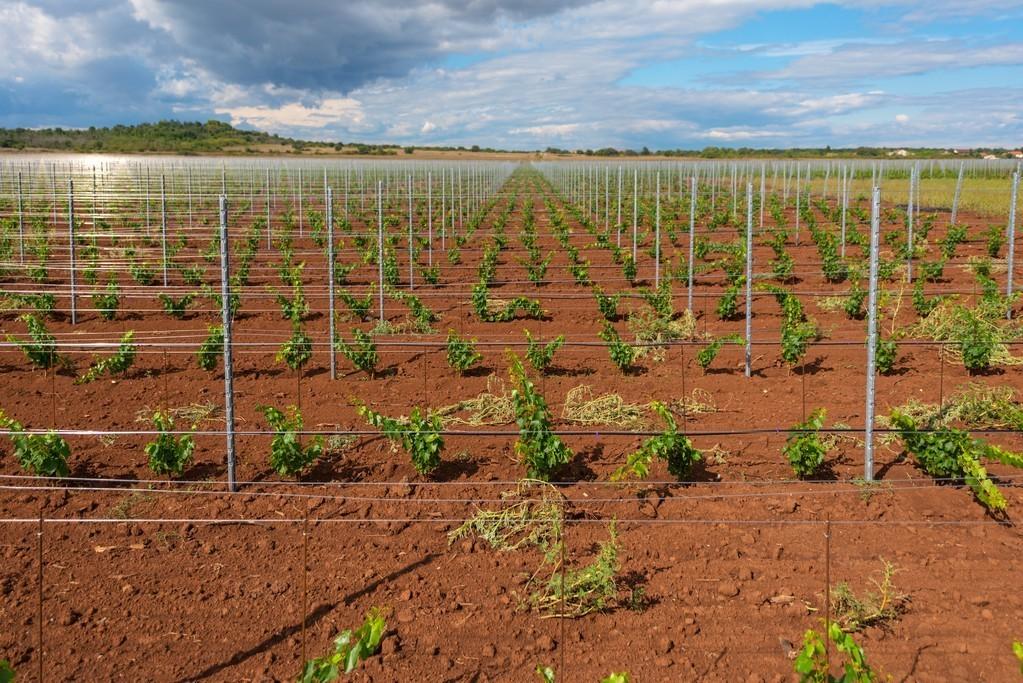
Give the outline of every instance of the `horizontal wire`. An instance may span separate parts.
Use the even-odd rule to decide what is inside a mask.
[[[260,525],[321,523],[372,524],[463,524],[475,519],[458,517],[428,518],[404,517],[347,517],[341,518],[333,517],[259,518],[255,517],[213,518],[180,517],[168,518],[56,518],[40,516],[36,517],[16,517],[0,518],[0,524],[37,524],[41,521],[45,524],[187,524],[227,525],[246,524]],[[976,526],[1005,527],[1005,523],[996,521],[974,520],[901,520],[809,519],[805,520],[755,519],[746,520],[685,518],[673,519],[662,519],[609,517],[605,518],[566,518],[560,523],[568,525],[583,525],[588,524],[605,525],[613,521],[619,525],[682,525],[769,526],[868,526],[890,527],[903,526],[922,527]]]
[[[414,498],[383,496],[361,496],[326,494],[282,492],[240,491],[231,492],[202,490],[82,486],[60,488],[69,492],[123,492],[130,491],[163,494],[188,495],[241,496],[308,499],[362,503],[371,502],[393,503],[405,505],[425,505],[454,503],[475,504],[508,504],[508,497],[487,498],[483,497],[463,498]],[[784,490],[687,495],[674,493],[657,495],[648,491],[627,497],[605,498],[564,498],[565,502],[577,505],[623,503],[642,503],[652,501],[663,503],[684,503],[692,501],[744,498],[764,498],[844,495],[849,494],[863,495],[864,485],[858,485],[848,489]],[[899,493],[932,489],[939,484],[946,484],[955,489],[964,489],[968,486],[960,479],[928,478],[919,480],[913,484],[893,483],[889,480],[876,480],[873,485],[878,486],[878,493]],[[55,491],[53,486],[40,486],[0,484],[0,491]],[[1012,475],[998,478],[999,483],[1010,482],[1015,486],[1019,477]],[[687,482],[674,482],[674,488],[687,488]],[[800,480],[792,480],[793,484],[806,484]],[[746,482],[733,482],[740,486]],[[401,487],[409,484],[394,484]]]

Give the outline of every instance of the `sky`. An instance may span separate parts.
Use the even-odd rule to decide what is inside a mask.
[[[411,145],[477,145],[507,149],[580,148],[831,147],[859,146],[1017,147],[1023,144],[1023,2],[1002,0],[933,0],[929,2],[772,0],[436,0],[421,3],[373,0],[0,0],[0,127],[88,127],[162,120],[222,120],[243,127],[311,140],[381,142]]]

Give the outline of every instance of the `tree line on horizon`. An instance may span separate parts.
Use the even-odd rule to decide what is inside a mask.
[[[480,146],[419,146],[349,142],[306,141],[264,132],[237,128],[223,121],[185,122],[168,120],[151,123],[82,128],[0,128],[0,150],[32,150],[89,153],[163,153],[186,154],[219,153],[259,153],[268,151],[259,147],[270,146],[295,153],[324,151],[368,155],[412,154],[415,150],[499,153],[512,151]],[[658,156],[718,159],[760,157],[783,158],[856,157],[865,158],[884,158],[892,156],[894,148],[864,146],[848,148],[796,148],[706,147],[702,149],[670,149],[653,151],[645,146],[639,150],[605,147],[597,149],[565,149],[550,147],[534,152],[552,155],[576,155],[592,157],[635,157]],[[940,157],[977,158],[990,154],[1007,157],[1009,151],[1002,148],[978,148],[953,150],[946,148],[904,148],[915,158],[936,158]]]

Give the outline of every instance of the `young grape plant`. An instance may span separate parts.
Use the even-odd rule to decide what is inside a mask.
[[[334,651],[322,657],[312,659],[306,662],[298,679],[299,683],[325,683],[336,680],[343,674],[348,674],[357,668],[360,662],[377,653],[386,630],[385,610],[375,606],[366,614],[363,624],[355,630],[345,630],[334,640]]]
[[[546,402],[527,375],[520,358],[509,351],[509,372],[512,382],[515,386],[512,391],[512,401],[519,433],[515,446],[516,453],[527,468],[527,475],[531,478],[547,481],[558,470],[571,460],[572,452],[553,432],[551,426],[551,414]]]
[[[819,431],[823,426],[826,413],[825,408],[818,408],[812,412],[806,420],[794,426],[790,432],[783,450],[792,467],[795,474],[802,478],[813,476],[819,471],[823,464],[827,449],[820,436]]]
[[[314,437],[307,446],[302,446],[298,433],[304,427],[301,413],[296,406],[289,406],[287,415],[273,406],[257,406],[257,410],[261,412],[274,433],[269,460],[271,467],[282,476],[298,476],[315,462],[323,453],[323,439],[319,436]]]
[[[428,475],[435,471],[440,464],[444,443],[442,435],[443,425],[440,416],[427,411],[421,411],[418,407],[413,408],[408,418],[390,418],[372,410],[364,404],[359,404],[357,408],[358,414],[374,427],[380,430],[393,443],[400,443],[409,454],[414,467],[419,474]]]
[[[153,413],[151,420],[159,433],[155,440],[147,444],[144,449],[148,457],[148,465],[153,472],[158,475],[168,474],[172,476],[180,476],[190,461],[195,448],[194,437],[190,434],[184,434],[177,438],[173,433],[175,424],[173,417],[161,411]]]
[[[449,330],[446,345],[448,364],[462,376],[482,359],[482,355],[477,352],[475,348],[476,339],[462,339],[453,330]]]
[[[14,455],[22,469],[37,476],[54,477],[67,477],[69,473],[68,459],[70,455],[70,447],[65,439],[52,431],[44,434],[26,433],[21,423],[9,417],[0,408],[0,428],[7,429],[14,448]]]
[[[118,349],[112,356],[94,360],[85,374],[76,380],[75,384],[82,384],[94,381],[105,374],[119,374],[123,375],[130,369],[134,362],[137,349],[133,341],[135,332],[129,331],[122,336]]]
[[[616,470],[611,477],[616,482],[632,476],[643,478],[649,474],[650,466],[654,458],[665,460],[670,474],[681,480],[687,477],[695,464],[702,460],[702,455],[693,445],[689,438],[678,432],[677,422],[668,407],[661,402],[653,401],[650,405],[651,410],[660,417],[665,424],[665,430],[659,435],[648,438],[639,449],[627,457],[626,464]]]

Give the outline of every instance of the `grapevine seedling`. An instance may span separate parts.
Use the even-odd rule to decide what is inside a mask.
[[[425,282],[431,285],[436,285],[439,283],[440,271],[439,265],[432,267],[422,267],[420,270],[422,276]]]
[[[878,333],[875,351],[875,361],[878,372],[885,375],[889,374],[893,369],[898,355],[898,349],[897,342],[893,339],[884,339]]]
[[[543,318],[544,312],[539,301],[520,296],[504,304],[503,308],[496,310],[491,310],[488,287],[485,282],[479,282],[474,286],[471,297],[472,306],[478,317],[485,322],[507,322],[513,320],[517,312],[521,310],[527,317],[538,319]]]
[[[669,473],[680,480],[685,478],[696,463],[702,460],[702,454],[695,449],[689,438],[678,432],[676,420],[666,405],[654,400],[649,407],[664,421],[666,428],[662,434],[648,438],[638,450],[628,456],[626,463],[611,475],[612,481],[620,481],[632,476],[643,478],[648,475],[651,462],[655,457],[667,461]]]
[[[350,345],[342,339],[336,339],[335,348],[350,361],[356,368],[371,376],[375,375],[376,366],[379,361],[379,355],[371,335],[356,327],[352,332],[354,340]]]
[[[827,448],[820,437],[819,430],[823,427],[826,410],[821,407],[812,412],[806,421],[795,425],[790,432],[783,450],[784,454],[788,459],[796,475],[800,477],[808,477],[817,473],[821,467],[827,452]]]
[[[48,369],[57,365],[68,366],[69,361],[57,353],[57,346],[56,339],[48,330],[42,321],[33,314],[25,314],[18,318],[27,325],[31,341],[26,342],[9,335],[5,336],[8,342],[13,343],[21,349],[29,361],[36,367]]]
[[[739,287],[735,285],[730,285],[726,290],[717,304],[716,310],[717,314],[721,320],[731,320],[736,317],[738,310],[737,300],[739,291]]]
[[[541,346],[533,337],[528,328],[525,332],[528,344],[526,354],[526,358],[534,369],[541,373],[545,373],[552,363],[554,353],[564,344],[565,340],[564,335],[560,335],[546,345]]]
[[[617,308],[621,294],[610,295],[606,295],[599,286],[594,286],[593,290],[600,314],[606,321],[611,322],[615,321],[618,316]]]
[[[537,392],[533,383],[527,376],[520,358],[509,351],[509,374],[515,387],[512,391],[512,400],[519,432],[519,437],[515,445],[515,450],[521,461],[526,464],[528,477],[547,481],[556,470],[568,463],[572,456],[571,450],[552,432],[550,411],[542,395]]]
[[[130,254],[129,272],[133,280],[139,284],[145,286],[152,285],[155,281],[156,275],[155,270],[144,262],[135,261],[133,250],[128,250],[133,253]]]
[[[232,319],[236,318],[241,306],[241,299],[240,290],[243,285],[238,273],[230,277],[231,290],[229,298],[229,314]],[[212,301],[218,311],[223,309],[223,298],[221,290],[214,290],[209,284],[203,283],[200,287],[201,293]]]
[[[94,305],[104,320],[110,321],[114,319],[120,302],[119,289],[117,282],[111,278],[106,287],[105,293],[95,293],[92,297]]]
[[[450,330],[447,339],[447,363],[460,374],[465,374],[471,367],[479,362],[483,358],[475,349],[476,339],[462,339],[452,330]]]
[[[314,463],[323,452],[323,439],[318,436],[313,438],[308,446],[303,447],[297,433],[304,427],[301,413],[296,406],[288,406],[288,416],[274,407],[263,405],[256,408],[265,418],[275,434],[272,440],[269,462],[272,468],[283,476],[297,476]]]
[[[987,253],[990,258],[998,258],[999,254],[1005,243],[1005,238],[1002,226],[990,225],[985,234],[987,238],[986,247]]]
[[[218,358],[222,356],[224,351],[224,331],[223,326],[208,326],[208,336],[202,343],[199,348],[197,354],[197,361],[200,368],[209,371],[213,371],[217,365]]]
[[[76,380],[76,384],[90,383],[105,374],[112,374],[119,373],[123,375],[133,364],[136,353],[136,347],[133,341],[134,331],[129,331],[122,336],[117,352],[110,357],[94,360],[85,374]]]
[[[553,256],[553,252],[549,252],[545,258],[541,258],[538,250],[530,252],[531,258],[527,260],[520,260],[520,262],[526,269],[528,279],[537,286],[541,285]]]
[[[165,313],[176,319],[183,319],[187,309],[196,295],[191,293],[185,295],[179,299],[175,299],[167,294],[159,293],[158,297],[163,307]]]
[[[828,669],[829,659],[823,638],[815,629],[808,629],[804,636],[804,644],[794,663],[794,671],[800,675],[800,683],[873,683],[878,677],[868,664],[862,649],[849,634],[844,632],[837,623],[831,622],[827,634],[839,653],[845,655],[847,660],[843,666],[843,674],[840,678],[833,676]]]
[[[615,366],[623,373],[627,373],[632,369],[634,361],[637,355],[637,349],[621,339],[617,331],[609,322],[605,321],[604,326],[599,336],[607,345],[610,357]]]
[[[412,463],[418,473],[426,475],[432,473],[440,465],[440,456],[444,443],[442,435],[443,426],[440,416],[429,411],[421,412],[418,407],[413,408],[408,418],[389,418],[370,409],[364,403],[357,406],[358,413],[370,424],[380,430],[393,443],[400,443],[410,455]]]
[[[843,307],[846,314],[849,318],[856,319],[861,319],[865,316],[864,305],[867,295],[867,291],[861,287],[859,281],[854,281],[852,285]]]
[[[623,257],[622,264],[623,276],[630,285],[634,285],[637,277],[637,265],[631,254],[625,254]]]
[[[697,353],[697,361],[701,368],[706,371],[714,361],[722,347],[728,343],[740,343],[744,340],[741,336],[737,335],[730,335],[711,340],[706,346]]]
[[[966,431],[950,428],[931,429],[931,424],[921,431],[913,417],[897,409],[893,409],[887,420],[897,430],[906,451],[915,457],[925,472],[935,478],[963,480],[973,491],[978,501],[991,511],[1005,511],[1007,504],[1004,496],[988,476],[981,459],[990,459],[1018,468],[1023,468],[1023,455],[1007,451],[999,447],[971,437]]]
[[[657,315],[663,319],[670,319],[674,313],[670,278],[664,277],[656,290],[641,289],[640,293],[645,302],[655,311]]]
[[[5,311],[13,309],[32,309],[38,314],[45,317],[51,317],[56,305],[55,297],[52,293],[38,294],[20,294],[4,292],[0,292],[0,296],[4,298],[4,303],[0,307],[0,311]]]
[[[942,278],[945,265],[944,259],[938,261],[925,261],[920,263],[920,273],[923,279],[932,282],[937,282]]]
[[[553,668],[544,666],[541,664],[537,664],[536,672],[542,683],[556,683],[556,676]],[[612,672],[607,676],[601,679],[600,683],[630,683],[630,678],[627,672],[616,673]]]
[[[959,349],[962,355],[963,365],[972,373],[987,370],[990,366],[998,341],[998,337],[996,331],[975,313],[969,309],[963,308],[960,312],[961,325],[958,338]]]
[[[439,319],[435,312],[423,304],[420,298],[416,296],[405,292],[397,291],[392,291],[391,296],[395,299],[405,304],[410,310],[412,322],[412,327],[418,332],[422,334],[427,334],[433,332],[431,325]]]
[[[22,469],[35,475],[49,477],[65,477],[69,475],[68,459],[70,455],[70,449],[66,440],[52,431],[45,434],[26,434],[22,424],[9,417],[0,408],[0,428],[8,429],[10,438],[14,445],[14,455]]]
[[[914,285],[912,296],[912,301],[914,309],[920,318],[927,318],[941,303],[946,298],[942,296],[926,297],[924,293],[924,279],[917,279]]]
[[[327,655],[307,661],[299,677],[299,683],[325,683],[336,680],[343,673],[347,674],[354,670],[360,662],[375,654],[379,650],[381,641],[386,630],[386,623],[383,609],[375,606],[367,613],[363,624],[355,631],[345,630],[334,640],[334,651]]]
[[[157,475],[169,474],[173,476],[180,476],[190,461],[195,447],[194,439],[191,434],[186,434],[176,437],[171,433],[174,429],[174,419],[167,413],[157,411],[152,416],[152,421],[159,433],[156,439],[145,446],[149,467]]]
[[[312,358],[312,340],[304,330],[300,322],[295,319],[292,323],[292,336],[282,344],[276,355],[276,362],[284,362],[291,370],[299,370]]]
[[[368,293],[363,297],[357,298],[345,290],[339,291],[339,296],[343,302],[347,305],[353,317],[359,320],[369,320],[369,312],[372,305],[373,295],[372,291]]]

